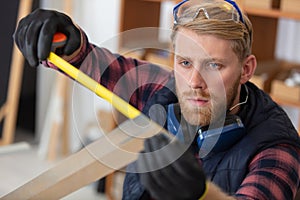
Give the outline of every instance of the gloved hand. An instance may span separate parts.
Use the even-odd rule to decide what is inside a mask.
[[[62,50],[62,54],[66,55],[70,55],[80,47],[81,40],[80,31],[72,22],[71,18],[64,14],[56,11],[38,9],[33,12],[21,20],[20,21],[14,35],[15,42],[18,47],[31,66],[38,66],[39,62],[47,59],[51,50],[51,47],[53,36],[56,32],[61,32],[65,34],[68,38],[66,43]]]
[[[147,172],[139,174],[141,183],[154,199],[158,200],[161,199],[165,200],[184,199],[199,199],[204,193],[206,189],[206,179],[200,163],[198,160],[183,144],[176,140],[170,143],[170,139],[161,133],[151,138],[145,140],[144,147],[144,152],[139,155],[137,162],[137,166],[138,172]],[[149,151],[153,153],[147,155],[144,153],[149,153]]]

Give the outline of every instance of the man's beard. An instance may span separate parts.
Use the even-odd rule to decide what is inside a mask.
[[[183,91],[182,93],[178,93],[178,89],[177,88],[177,93],[180,106],[181,110],[181,112],[186,120],[186,121],[192,125],[198,125],[203,126],[209,124],[211,118],[212,112],[212,106],[198,107],[193,107],[187,102],[187,98],[190,97],[201,97],[207,99],[211,99],[210,95],[199,90],[195,90]]]
[[[192,125],[200,126],[204,126],[209,125],[215,122],[218,124],[221,120],[221,123],[225,119],[228,109],[232,107],[238,91],[239,83],[239,77],[235,82],[233,86],[227,92],[226,97],[218,97],[213,94],[209,94],[208,92],[204,92],[200,89],[193,89],[179,93],[177,88],[177,93],[180,106],[181,112],[188,123]],[[187,98],[191,97],[200,97],[205,99],[209,99],[209,105],[201,107],[193,107],[187,102]]]

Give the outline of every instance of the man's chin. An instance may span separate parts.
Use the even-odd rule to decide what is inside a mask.
[[[211,120],[210,116],[208,116],[204,114],[197,112],[198,113],[194,112],[190,112],[184,113],[183,111],[183,115],[186,121],[190,124],[196,126],[205,126],[209,124],[210,124],[210,120]]]

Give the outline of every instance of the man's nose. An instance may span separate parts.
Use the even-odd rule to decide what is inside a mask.
[[[192,89],[204,89],[206,88],[206,84],[202,74],[201,73],[199,69],[194,68],[192,72],[189,80],[189,84]]]

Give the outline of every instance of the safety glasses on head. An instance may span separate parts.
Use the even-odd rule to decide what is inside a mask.
[[[244,20],[241,11],[235,1],[231,0],[184,0],[179,3],[174,7],[173,12],[174,20],[174,24],[178,24],[187,23],[194,21],[198,16],[202,15],[207,19],[213,19],[223,21],[229,21],[240,22],[244,23]]]

